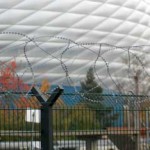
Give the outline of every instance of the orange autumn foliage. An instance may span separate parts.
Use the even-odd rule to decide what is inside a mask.
[[[42,82],[41,87],[40,88],[41,92],[45,93],[48,92],[49,88],[50,88],[50,84],[48,80],[49,79],[44,79]]]
[[[3,92],[9,92],[7,91],[14,92],[18,92],[16,91],[23,92],[28,92],[30,88],[28,84],[24,83],[22,79],[16,74],[17,69],[17,65],[15,61],[12,61],[8,63],[2,63],[1,66],[2,64],[0,71],[0,91]],[[10,94],[10,97],[12,97],[13,102],[17,108],[25,108],[29,107],[34,108],[39,108],[40,106],[40,105],[36,97],[35,96],[31,96],[25,97],[25,95],[23,94],[18,95],[18,98],[14,99],[13,95]],[[40,89],[43,94],[44,94],[48,99],[50,95],[47,95],[48,92],[50,88],[50,84],[48,80],[49,79],[44,79],[41,84]],[[60,99],[58,99],[56,103],[57,104],[62,105],[63,101]],[[6,104],[5,107],[7,107]],[[9,106],[9,101],[8,104]]]
[[[13,61],[4,66],[4,64],[1,65],[5,67],[2,67],[0,70],[0,91],[16,91],[20,90],[23,91],[27,91],[29,88],[29,86],[22,81],[24,80],[19,79],[21,78],[17,76],[16,73],[17,66],[15,61]]]
[[[48,93],[50,88],[50,84],[48,80],[49,79],[44,79],[42,82],[40,89],[43,94]],[[62,106],[66,106],[65,105],[62,99],[60,98],[59,97],[54,106],[55,107]],[[50,95],[44,95],[48,98],[49,98]]]

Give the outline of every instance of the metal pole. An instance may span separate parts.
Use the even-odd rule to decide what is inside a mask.
[[[53,150],[53,124],[52,122],[53,120],[52,115],[53,117],[52,112],[52,107],[49,107],[48,103],[44,102],[46,103],[43,103],[41,110],[41,144],[42,150]]]
[[[148,147],[149,134],[149,112],[147,108],[146,111],[146,140],[147,138],[146,145],[147,149],[149,146]]]
[[[33,96],[35,96],[42,105],[41,110],[41,149],[44,150],[53,150],[53,120],[52,107],[60,95],[62,94],[63,90],[61,87],[58,87],[56,88],[48,99],[48,101],[45,97],[39,90],[38,88],[33,87],[31,90],[32,94],[33,92]]]

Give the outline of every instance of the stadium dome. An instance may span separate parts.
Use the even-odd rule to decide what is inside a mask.
[[[17,74],[25,80],[23,81],[30,83],[34,81],[39,84],[43,78],[48,78],[52,84],[66,84],[69,79],[70,84],[79,85],[80,81],[84,79],[88,68],[92,66],[95,71],[97,80],[100,80],[105,87],[113,87],[120,79],[125,81],[129,80],[130,58],[134,57],[138,60],[143,71],[149,74],[148,66],[141,62],[149,61],[150,23],[150,0],[40,0],[15,0],[11,1],[7,0],[0,0],[0,30],[1,34],[0,39],[0,62],[15,60],[18,64]],[[129,61],[125,65],[122,61],[122,57],[126,57]],[[143,60],[137,58],[144,55]]]

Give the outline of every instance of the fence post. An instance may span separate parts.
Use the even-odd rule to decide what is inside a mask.
[[[41,110],[41,149],[44,150],[53,150],[53,120],[52,107],[60,95],[62,94],[63,90],[61,87],[57,87],[53,92],[49,98],[47,100],[46,98],[40,91],[37,87],[33,87],[31,90],[31,91],[34,97],[35,95],[36,97],[41,104],[42,105]]]

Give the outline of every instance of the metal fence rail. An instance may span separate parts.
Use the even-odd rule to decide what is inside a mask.
[[[146,150],[150,149],[150,137],[149,139],[150,119],[149,115],[150,109],[149,96],[117,95],[99,95],[94,93],[89,95],[80,93],[76,94],[63,94],[59,97],[58,91],[51,94],[42,94],[36,89],[35,89],[37,93],[31,93],[28,98],[16,93],[11,95],[1,94],[0,105],[0,150],[15,149],[38,149],[49,150],[42,146],[43,136],[52,136],[52,138],[44,141],[51,149],[58,150],[128,150]],[[41,105],[46,102],[52,102],[53,98],[57,99],[57,101],[53,103],[55,105],[45,105],[48,107],[46,108]],[[45,112],[45,116],[41,117],[44,109],[49,108],[51,112]],[[45,100],[39,103],[39,98]],[[47,121],[51,121],[49,125],[46,125]]]

